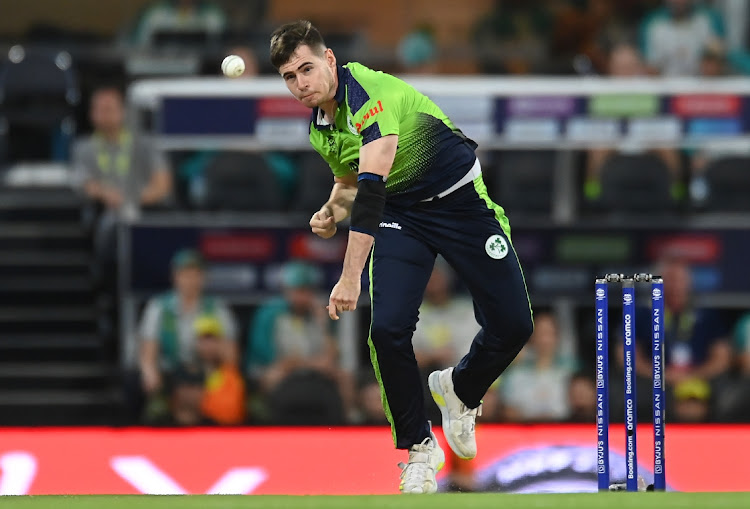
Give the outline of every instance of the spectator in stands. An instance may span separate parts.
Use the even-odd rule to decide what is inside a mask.
[[[719,160],[727,158],[746,158],[750,156],[750,146],[746,143],[738,142],[730,137],[708,140],[693,148],[686,150],[690,163],[690,177],[689,192],[693,205],[700,207],[704,206],[709,199],[711,194],[710,185],[706,178],[706,171],[709,166]],[[705,78],[718,78],[729,75],[732,66],[728,59],[730,55],[722,43],[717,40],[706,45],[701,53],[700,75]],[[743,65],[738,63],[739,54],[734,52],[735,71],[743,71]]]
[[[557,322],[552,313],[537,313],[534,320],[535,324],[534,331],[528,343],[501,379],[499,389],[505,405],[506,419],[512,421],[562,421],[569,415],[568,398],[568,385],[574,369],[574,362],[561,353]]]
[[[433,29],[428,25],[418,27],[402,38],[398,45],[397,52],[398,59],[403,72],[413,74],[433,74],[439,72],[438,52]]]
[[[706,169],[713,163],[721,159],[737,157],[750,157],[750,147],[745,143],[740,143],[730,138],[717,138],[708,140],[695,147],[685,150],[690,162],[689,188],[689,194],[692,204],[699,208],[705,205],[711,194],[710,185],[706,178]],[[730,65],[728,61],[728,54],[723,44],[717,40],[713,40],[704,47],[701,54],[700,69],[700,76],[704,78],[716,78],[727,76],[730,71]]]
[[[612,77],[621,78],[629,78],[642,77],[647,75],[647,70],[637,49],[637,48],[627,43],[615,43],[610,50],[606,74]]]
[[[642,77],[648,74],[637,48],[627,43],[618,43],[613,45],[609,53],[608,75],[617,78],[629,78]],[[601,172],[606,161],[619,151],[612,148],[597,148],[587,150],[586,175],[584,189],[584,197],[591,202],[596,202],[601,194]],[[666,148],[662,149],[656,148],[648,151],[664,163],[672,175],[672,192],[674,197],[678,197],[682,191],[680,185],[681,161],[678,151]],[[621,147],[619,152],[636,153],[644,151],[637,146]]]
[[[675,422],[690,423],[698,423],[710,421],[711,398],[711,388],[708,382],[700,378],[688,378],[679,382],[674,389],[674,409],[673,414]]]
[[[347,412],[351,410],[355,387],[345,372],[339,367],[337,346],[329,328],[329,322],[324,302],[315,294],[322,278],[317,268],[304,262],[290,262],[283,267],[281,273],[282,296],[266,301],[256,312],[250,328],[245,366],[247,376],[258,386],[263,396],[268,397],[287,379],[296,374],[312,373],[317,377],[321,375],[336,385]],[[289,387],[290,391],[298,389]]]
[[[187,157],[179,164],[178,173],[182,186],[185,190],[187,205],[191,208],[201,209],[205,204],[206,190],[206,173],[209,166],[221,152],[215,150],[200,150]],[[285,199],[289,199],[293,196],[297,182],[298,172],[295,158],[287,152],[281,151],[264,151],[262,155],[266,163],[272,170],[284,194]],[[227,49],[226,54],[235,54],[243,58],[245,65],[245,70],[239,78],[243,79],[253,79],[258,76],[259,66],[257,57],[252,49],[246,46],[235,46]]]
[[[750,399],[748,395],[750,391],[750,312],[740,317],[734,328],[733,335],[732,370],[729,376],[722,377],[712,383],[711,412],[712,420],[720,422],[750,422]]]
[[[218,321],[225,340],[221,345],[225,364],[237,365],[238,354],[236,338],[236,324],[228,307],[218,299],[204,295],[204,263],[202,257],[195,251],[186,249],[179,251],[174,255],[171,264],[174,289],[149,301],[143,314],[140,329],[140,372],[142,388],[148,397],[159,396],[164,386],[164,378],[175,372],[181,367],[201,365],[195,323],[197,318],[203,316],[212,316]]]
[[[259,76],[259,65],[257,57],[254,51],[249,46],[234,46],[225,53],[228,55],[236,55],[241,57],[245,64],[244,72],[238,77],[242,78],[253,78]]]
[[[228,359],[229,348],[221,322],[215,315],[206,315],[198,318],[195,323],[195,332],[198,338],[197,345],[198,356],[205,378],[205,384],[203,396],[201,402],[201,412],[204,417],[220,425],[234,425],[241,424],[245,419],[245,387],[243,378],[234,359]]]
[[[136,136],[126,128],[122,93],[113,86],[96,90],[92,95],[89,114],[95,131],[92,135],[78,141],[73,148],[72,162],[75,185],[79,187],[91,201],[104,209],[98,221],[95,233],[95,251],[102,271],[112,269],[116,254],[116,225],[119,218],[141,207],[151,207],[166,203],[170,196],[172,188],[171,174],[163,154],[155,149],[148,140]]]
[[[473,339],[479,329],[474,316],[474,309],[471,297],[454,293],[455,273],[442,256],[438,256],[425,290],[424,299],[419,311],[419,320],[412,339],[413,349],[427,389],[426,378],[430,372],[456,365],[469,350]],[[440,413],[426,389],[426,403],[429,417],[439,423]],[[487,400],[483,411],[488,415],[494,415],[493,401]]]
[[[144,423],[151,425],[190,427],[189,426],[209,425],[214,423],[203,415],[201,408],[204,397],[205,375],[198,366],[181,366],[172,373],[166,385],[164,398],[152,399],[144,417]]]
[[[549,38],[550,58],[547,64],[548,72],[557,73],[563,72],[569,74],[576,66],[577,61],[583,57],[595,69],[600,69],[606,64],[607,56],[600,43],[601,39],[609,39],[622,33],[621,27],[622,23],[616,16],[618,10],[616,4],[608,0],[581,0],[573,2],[557,2],[557,6],[548,7],[554,16],[553,26]]]
[[[745,158],[750,156],[750,147],[747,143],[738,142],[730,138],[716,138],[705,142],[691,149],[686,150],[690,163],[690,175],[689,194],[693,205],[699,208],[705,205],[711,194],[710,185],[706,178],[706,170],[712,163],[725,158]],[[730,65],[726,49],[720,41],[716,40],[706,45],[701,53],[700,73],[701,77],[710,78],[716,78],[727,76],[730,71]]]
[[[474,47],[478,56],[481,73],[497,73],[528,74],[535,72],[546,59],[549,52],[547,39],[553,26],[553,16],[548,6],[537,2],[528,2],[521,0],[498,0],[491,11],[482,16],[473,32]]]
[[[595,422],[597,411],[597,400],[595,380],[594,377],[587,373],[580,371],[571,376],[568,387],[568,410],[567,421],[577,423],[590,423]]]
[[[750,380],[750,311],[741,316],[736,325],[734,331],[734,346],[737,358],[738,370],[741,376],[746,377]]]
[[[665,376],[667,383],[675,386],[684,380],[697,378],[709,382],[729,373],[732,362],[732,349],[728,339],[730,331],[727,322],[718,310],[698,308],[692,302],[693,295],[690,268],[684,259],[674,255],[668,255],[658,265],[655,272],[664,278],[664,325],[666,349],[665,354]],[[636,315],[636,372],[644,378],[651,378],[651,347],[652,343],[651,326],[651,308],[638,308]],[[623,355],[618,347],[619,356]]]
[[[192,208],[199,208],[204,204],[206,191],[206,168],[215,158],[220,153],[216,150],[200,150],[187,157],[178,165],[177,174],[180,180],[180,187],[184,189],[187,204]],[[251,48],[244,46],[235,46],[227,49],[226,55],[239,55],[245,63],[245,70],[239,78],[244,79],[252,79],[258,76],[259,67],[257,57]],[[218,63],[214,61],[210,72],[215,74],[220,72]],[[294,170],[293,165],[289,164],[285,174],[292,174]],[[293,175],[288,178],[293,179]]]
[[[366,425],[389,425],[383,406],[381,389],[373,371],[368,369],[360,377],[358,387],[358,393],[356,398],[357,414],[354,420],[357,424]]]
[[[702,77],[711,78],[725,76],[727,73],[726,53],[723,44],[717,39],[713,39],[706,44],[702,49],[700,57],[699,74]]]
[[[724,24],[719,13],[713,9],[695,0],[664,0],[664,6],[648,15],[641,25],[642,49],[648,64],[661,74],[673,76],[677,75],[690,76],[697,75],[700,69],[701,53],[706,46],[716,40],[720,40],[724,35]]]
[[[454,272],[442,257],[438,257],[426,287],[423,303],[419,310],[420,316],[412,341],[415,355],[421,370],[428,374],[433,371],[456,365],[469,350],[471,343],[479,328],[474,317],[473,301],[467,296],[456,295],[453,290]]]
[[[147,140],[136,137],[126,128],[123,97],[117,88],[109,87],[96,90],[92,95],[89,113],[94,132],[90,137],[80,140],[76,145],[73,156],[73,165],[85,193],[93,200],[100,202],[109,210],[122,211],[124,207],[152,206],[163,202],[170,196],[171,180],[166,161],[162,153],[155,149]]]
[[[236,364],[226,360],[228,349],[223,334],[221,323],[214,314],[197,317],[193,327],[197,338],[197,364],[181,364],[166,377],[163,394],[151,398],[143,418],[145,424],[175,426],[218,425],[240,425],[245,419],[245,397],[244,382]]]
[[[213,2],[200,0],[162,0],[154,3],[146,8],[141,15],[131,36],[132,43],[139,46],[155,45],[159,37],[166,34],[178,36],[182,34],[186,35],[195,33],[204,34],[208,38],[215,38],[221,35],[227,26],[227,19],[221,8]]]

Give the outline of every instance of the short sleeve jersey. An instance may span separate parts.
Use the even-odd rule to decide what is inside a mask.
[[[312,113],[310,129],[310,140],[313,147],[329,164],[334,175],[340,177],[357,173],[359,169],[359,151],[362,146],[387,135],[398,135],[399,141],[393,165],[386,183],[388,200],[408,204],[432,197],[455,184],[470,170],[476,159],[474,151],[478,146],[458,129],[433,101],[403,81],[391,75],[370,69],[358,63],[350,63],[338,67],[339,82],[335,97],[338,107],[333,124],[321,123],[319,109],[315,108]]]

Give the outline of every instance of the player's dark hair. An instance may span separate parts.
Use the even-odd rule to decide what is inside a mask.
[[[309,46],[317,55],[322,56],[326,47],[325,43],[320,33],[310,21],[304,20],[297,21],[285,24],[275,30],[271,36],[270,43],[270,57],[272,65],[278,70],[283,65],[289,61],[298,47],[305,45]]]

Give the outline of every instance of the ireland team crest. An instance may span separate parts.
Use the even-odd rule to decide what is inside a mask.
[[[509,249],[507,241],[503,237],[499,235],[491,235],[487,240],[485,244],[485,249],[487,253],[491,258],[496,259],[501,259],[507,256]]]

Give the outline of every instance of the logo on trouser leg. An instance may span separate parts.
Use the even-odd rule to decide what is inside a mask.
[[[380,228],[389,228],[393,229],[402,230],[402,228],[400,224],[396,222],[380,222],[379,225]]]
[[[491,258],[496,259],[501,259],[507,256],[509,250],[507,241],[500,235],[491,235],[487,240],[485,244],[485,249],[487,253]]]

